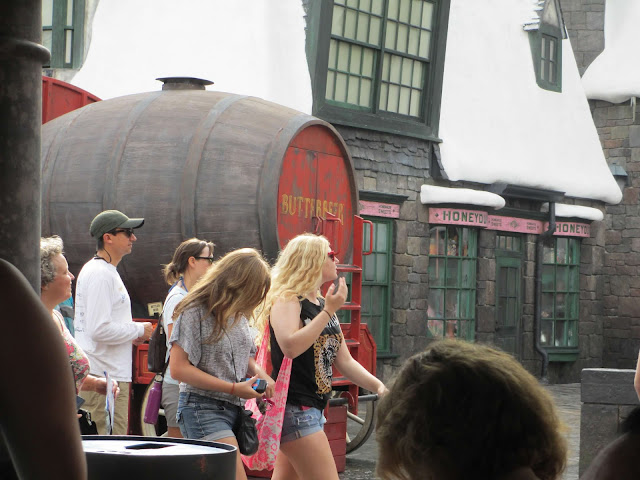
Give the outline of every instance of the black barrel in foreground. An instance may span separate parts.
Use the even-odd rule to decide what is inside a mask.
[[[236,448],[230,445],[208,441],[155,437],[115,436],[83,436],[83,445],[88,467],[88,479],[93,480],[112,480],[116,478],[120,480],[150,478],[154,480],[184,478],[192,480],[206,479],[215,480],[235,480]]]

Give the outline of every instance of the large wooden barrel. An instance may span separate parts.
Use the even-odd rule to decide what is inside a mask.
[[[272,259],[288,240],[300,232],[319,231],[329,223],[323,220],[329,212],[339,217],[341,234],[332,237],[335,249],[347,260],[351,252],[353,216],[357,209],[357,193],[352,162],[343,139],[330,124],[309,115],[257,98],[200,89],[165,89],[159,91],[116,98],[91,104],[46,123],[42,130],[42,235],[58,234],[63,238],[71,271],[77,275],[81,267],[95,252],[95,242],[88,232],[93,217],[103,210],[117,209],[132,217],[145,217],[145,225],[135,233],[138,238],[132,253],[124,258],[119,269],[134,303],[145,309],[133,312],[143,316],[147,303],[164,300],[167,289],[160,272],[181,241],[194,236],[216,242],[216,257],[239,247],[255,247]]]

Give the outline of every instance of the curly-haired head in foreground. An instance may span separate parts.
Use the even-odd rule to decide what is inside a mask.
[[[376,431],[379,447],[378,474],[385,480],[435,479],[440,480],[497,479],[519,469],[530,469],[535,477],[528,475],[519,478],[556,479],[565,467],[567,446],[561,431],[562,426],[552,399],[545,389],[509,354],[487,346],[455,340],[443,340],[432,343],[427,350],[408,359],[401,369],[390,393],[380,401]]]

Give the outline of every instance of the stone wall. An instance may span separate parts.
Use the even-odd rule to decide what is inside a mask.
[[[582,371],[581,386],[581,399],[583,403],[581,409],[579,473],[583,473],[601,449],[617,438],[620,431],[620,426],[624,420],[633,409],[638,406],[638,399],[633,386],[634,370],[600,369],[586,369]]]
[[[602,335],[603,367],[634,368],[640,343],[640,281],[637,274],[640,263],[640,221],[639,214],[640,172],[640,108],[634,107],[627,102],[618,105],[591,99],[590,105],[595,125],[599,135],[605,156],[609,164],[622,166],[629,175],[628,184],[623,191],[623,201],[618,205],[607,207],[605,217],[605,238],[603,296],[601,327],[595,319],[593,334]],[[604,26],[605,0],[561,0],[564,18],[581,75],[604,48]]]
[[[563,15],[580,74],[581,76],[586,69],[604,48],[604,22],[605,0],[560,0]]]
[[[615,105],[602,101],[590,101],[595,124],[598,130],[605,155],[609,164],[615,164],[623,167],[628,174],[628,183],[623,192],[623,198],[620,204],[607,207],[605,219],[606,231],[605,278],[603,302],[603,315],[604,319],[603,332],[603,367],[634,368],[640,345],[640,278],[637,273],[640,262],[640,209],[639,205],[640,183],[640,108],[635,107],[635,119],[632,105],[626,104]]]

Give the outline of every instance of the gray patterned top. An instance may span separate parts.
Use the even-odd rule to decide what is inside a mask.
[[[255,357],[257,350],[250,332],[248,320],[243,316],[237,324],[231,329],[226,331],[218,342],[212,343],[202,343],[211,335],[213,328],[214,316],[209,316],[203,319],[206,314],[204,307],[199,306],[190,308],[182,313],[175,322],[170,340],[170,344],[177,343],[187,353],[190,363],[205,372],[222,380],[236,383],[247,377],[248,362],[250,357]],[[180,392],[194,393],[208,397],[226,401],[240,406],[244,405],[245,400],[235,396],[222,392],[200,389],[181,382],[180,387]],[[232,318],[228,318],[227,325],[231,325]]]

